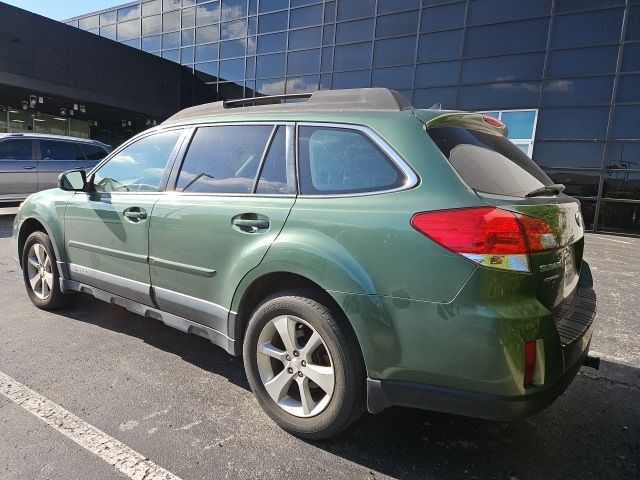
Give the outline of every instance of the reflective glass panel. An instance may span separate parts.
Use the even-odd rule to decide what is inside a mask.
[[[235,81],[235,82],[244,80],[245,74],[245,62],[244,58],[239,59],[219,61],[219,75],[221,80]]]
[[[247,36],[247,20],[245,19],[230,22],[222,23],[220,26],[221,30],[220,34],[222,39],[243,38]]]
[[[517,53],[526,53],[546,49],[547,33],[549,25],[549,18],[521,21],[494,25],[468,28],[465,41],[464,54],[468,57],[476,57]],[[570,33],[575,36],[575,32]]]
[[[218,43],[210,43],[212,44],[197,45],[195,48],[195,61],[197,62],[214,60],[218,59]]]
[[[374,54],[374,66],[388,66],[402,64],[413,63],[415,58],[416,38],[414,35],[409,37],[405,37],[381,40],[375,41]]]
[[[505,22],[536,17],[550,15],[552,0],[519,1],[507,0],[477,0],[469,3],[469,9],[467,21],[468,25],[473,25],[491,23]]]
[[[142,39],[142,50],[149,52],[156,51],[161,49],[161,35],[143,38]]]
[[[428,62],[448,60],[456,60],[460,57],[462,42],[462,30],[455,30],[451,31],[420,35],[418,53],[418,60],[421,62]]]
[[[554,142],[536,141],[533,150],[533,159],[543,168],[600,168],[602,164],[604,148],[604,143],[584,142]]]
[[[613,84],[613,77],[597,77],[593,78],[585,78],[563,79],[549,80],[544,83],[542,101],[542,105],[581,105],[610,103],[612,94]]]
[[[373,16],[375,13],[376,0],[340,0],[338,3],[337,20],[347,20],[362,17]]]
[[[374,19],[364,19],[348,22],[339,23],[336,25],[335,38],[335,43],[347,43],[370,40],[373,39]]]
[[[438,6],[422,10],[420,32],[430,32],[454,29],[463,27],[466,8],[466,3],[449,5]]]
[[[297,9],[292,9],[290,13],[290,28],[298,28],[322,24],[323,5],[314,5],[309,7]]]
[[[394,67],[375,69],[373,70],[372,81],[372,87],[382,87],[397,90],[412,89],[413,79],[414,66],[406,66],[404,67]]]
[[[372,42],[366,42],[366,43],[338,46],[335,47],[334,62],[334,66],[335,70],[345,70],[370,67],[371,61],[371,54]]]
[[[155,16],[146,17],[142,18],[142,35],[144,36],[160,34],[162,31],[162,15],[153,15]]]
[[[285,71],[285,56],[284,52],[279,54],[257,56],[256,73],[256,77],[261,78],[279,77],[284,75]]]
[[[215,41],[219,40],[219,28],[218,24],[208,26],[196,28],[196,43],[200,44],[201,43]]]
[[[181,15],[180,11],[172,11],[174,12],[164,13],[163,16],[163,32],[174,30],[180,30]]]
[[[288,23],[288,12],[286,11],[264,15],[258,16],[258,33],[268,33],[277,31],[286,30]]]
[[[474,83],[503,81],[532,80],[541,78],[544,64],[545,54],[543,53],[536,54],[514,55],[476,59],[468,59],[463,61],[461,79],[463,83]]]
[[[289,31],[289,49],[302,49],[320,46],[322,31],[320,27],[315,27],[313,28],[308,28],[300,30]]]
[[[623,15],[623,9],[613,9],[558,16],[554,16],[554,24],[552,32],[551,43],[551,48],[566,48],[613,43],[617,43],[620,36],[620,32]]]
[[[578,108],[545,108],[539,110],[538,123],[536,133],[536,138],[543,139],[604,139],[609,111],[609,107],[582,107]]]
[[[414,34],[417,32],[419,16],[418,11],[409,11],[390,15],[386,15],[377,17],[376,22],[376,38]]]
[[[117,38],[120,42],[120,40],[127,40],[135,38],[141,36],[140,23],[139,19],[121,23],[117,23]]]
[[[333,89],[350,88],[361,88],[370,86],[370,80],[371,70],[365,70],[363,71],[335,73],[333,75]]]
[[[212,3],[204,4],[196,7],[196,26],[205,25],[213,23],[219,21],[219,2],[214,2]]]
[[[247,0],[221,0],[221,16],[222,20],[231,20],[241,18],[247,16],[247,7],[248,3]]]
[[[459,62],[444,62],[428,64],[420,64],[416,66],[416,88],[420,88],[436,86],[456,85],[458,81],[458,76]]]
[[[640,106],[622,105],[618,105],[614,107],[613,114],[612,132],[611,137],[615,139],[635,139],[640,138]]]
[[[314,50],[297,51],[288,53],[287,64],[287,74],[297,75],[302,74],[319,72],[320,68],[320,49],[312,49]]]

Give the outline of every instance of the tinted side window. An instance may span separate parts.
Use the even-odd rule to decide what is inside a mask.
[[[404,175],[377,145],[362,132],[350,129],[308,126],[301,126],[299,130],[299,170],[301,190],[303,194],[338,194],[361,193],[388,190],[402,186],[406,179]]]
[[[177,130],[149,135],[127,146],[116,155],[108,160],[95,174],[94,183],[96,190],[100,192],[152,192],[158,190],[166,165],[177,142],[182,132]]]
[[[286,151],[286,127],[279,127],[270,147],[262,169],[256,191],[259,194],[284,194],[289,193],[287,186]]]
[[[86,160],[78,145],[74,143],[62,141],[54,141],[40,140],[41,158],[43,160]]]
[[[176,189],[180,191],[199,193],[251,193],[267,141],[274,127],[267,125],[234,125],[232,126],[217,126],[200,128],[196,131],[185,157],[178,179]]]
[[[32,156],[31,152],[32,148],[32,140],[6,140],[1,142],[0,143],[0,160],[31,160]]]
[[[522,196],[536,189],[553,183],[545,173],[525,154],[518,147],[501,135],[489,133],[458,127],[437,127],[427,130],[430,136],[468,186],[478,191],[509,196]]]
[[[86,144],[82,144],[81,147],[85,155],[87,160],[100,160],[108,154],[107,150],[100,146],[96,145]]]

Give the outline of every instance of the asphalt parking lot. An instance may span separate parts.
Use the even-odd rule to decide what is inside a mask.
[[[591,353],[603,357],[600,372],[584,368],[569,389],[548,410],[519,423],[499,423],[395,407],[375,416],[367,415],[338,439],[312,444],[301,441],[279,430],[261,411],[248,388],[240,359],[231,357],[203,339],[173,330],[154,320],[136,316],[120,308],[84,296],[73,309],[48,314],[33,307],[26,296],[19,271],[8,250],[13,216],[0,214],[0,373],[26,386],[182,479],[232,478],[447,478],[508,479],[553,478],[610,479],[640,478],[640,238],[598,234],[588,234],[585,258],[591,263],[600,302]],[[45,421],[0,394],[0,479],[92,479],[127,478],[106,462],[53,428],[52,413],[45,413]]]

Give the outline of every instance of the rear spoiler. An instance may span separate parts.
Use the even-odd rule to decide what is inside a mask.
[[[508,133],[507,127],[499,120],[491,116],[479,113],[451,112],[442,114],[427,120],[421,118],[420,111],[416,111],[416,115],[425,123],[426,128],[448,125],[453,126],[462,126],[460,127],[488,130],[492,133],[497,133],[506,137]]]

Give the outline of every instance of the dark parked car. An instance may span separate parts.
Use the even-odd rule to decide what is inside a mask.
[[[91,169],[112,150],[112,146],[93,140],[55,135],[10,133],[0,135],[0,203],[6,203],[22,201],[31,193],[55,187],[57,183],[57,177],[61,172],[71,169]]]

